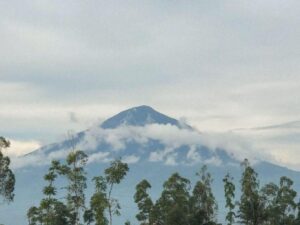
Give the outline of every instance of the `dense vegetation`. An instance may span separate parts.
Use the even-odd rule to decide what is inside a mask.
[[[44,196],[39,205],[31,207],[27,213],[28,225],[113,225],[114,217],[120,215],[121,206],[113,193],[114,187],[122,182],[129,170],[128,165],[119,159],[112,161],[109,167],[100,174],[92,179],[94,186],[94,192],[90,199],[86,199],[85,191],[88,183],[87,176],[85,169],[88,157],[85,153],[74,148],[69,154],[64,162],[53,161],[44,177],[46,185],[43,190]],[[145,179],[138,183],[133,199],[139,209],[135,217],[140,225],[218,225],[217,218],[218,206],[211,187],[213,180],[205,165],[196,174],[197,180],[194,185],[186,178],[177,173],[173,174],[165,181],[159,199],[153,200],[148,192],[151,188],[151,184]],[[252,225],[300,225],[300,203],[297,199],[297,193],[293,188],[293,181],[287,177],[281,177],[278,184],[270,183],[260,187],[258,175],[246,159],[241,165],[242,169],[241,178],[239,182],[240,192],[239,197],[236,196],[236,183],[229,173],[223,179],[227,211],[226,218],[226,224],[231,225],[235,224]],[[0,195],[7,201],[12,201],[15,181],[13,173],[9,168],[9,158],[3,156],[0,150]],[[0,138],[0,149],[10,146],[5,138]],[[58,179],[62,180],[66,184],[63,188],[57,187]],[[124,225],[130,225],[130,221],[124,221]]]
[[[3,137],[0,136],[0,199],[3,201],[8,203],[13,201],[15,199],[14,198],[15,176],[9,166],[10,166],[10,161],[9,157],[3,155],[2,150],[9,147],[10,146],[10,142]]]
[[[0,136],[0,196],[4,201],[9,202],[13,201],[14,197],[14,196],[15,176],[9,166],[10,166],[10,161],[9,157],[3,155],[2,150],[2,149],[7,148],[10,146],[10,142],[4,138]]]
[[[44,175],[48,184],[44,189],[45,198],[41,202],[39,207],[33,207],[29,209],[28,214],[29,225],[77,225],[81,224],[112,225],[114,216],[120,215],[120,206],[117,199],[113,198],[112,192],[115,185],[119,184],[125,177],[129,169],[127,164],[118,159],[112,162],[102,175],[92,178],[95,185],[95,192],[89,201],[89,206],[85,206],[85,198],[84,191],[86,187],[86,178],[84,168],[87,157],[82,151],[73,151],[68,155],[65,166],[54,160],[48,174]],[[190,180],[177,173],[172,174],[164,183],[160,197],[155,202],[148,193],[152,185],[145,179],[138,183],[133,198],[139,209],[135,217],[140,225],[218,225],[217,218],[218,206],[211,187],[213,180],[205,165],[195,175],[199,178],[193,187]],[[270,183],[260,188],[258,175],[250,165],[247,159],[241,165],[243,170],[240,182],[241,192],[240,198],[236,200],[236,188],[233,177],[228,174],[223,178],[227,212],[225,224],[264,225],[300,225],[300,203],[296,201],[297,194],[293,187],[293,181],[287,177],[281,177],[278,184]],[[66,201],[61,202],[54,198],[57,190],[54,186],[54,181],[57,176],[64,176],[68,181]],[[124,225],[130,225],[130,221],[126,221]]]

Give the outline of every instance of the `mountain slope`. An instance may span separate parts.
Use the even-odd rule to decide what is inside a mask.
[[[142,106],[135,107],[121,112],[111,118],[108,119],[101,124],[101,127],[105,129],[114,129],[121,126],[144,126],[150,124],[164,124],[164,125],[168,124],[176,126],[181,128],[182,126],[179,122],[178,120],[169,117],[163,114],[156,111],[152,108],[149,106],[144,105]]]
[[[139,106],[121,112],[105,121],[101,124],[73,135],[72,139],[67,139],[61,142],[45,146],[27,155],[26,157],[33,156],[47,157],[48,156],[52,159],[58,159],[62,158],[74,147],[88,152],[90,156],[90,161],[99,162],[121,157],[126,161],[131,163],[140,161],[161,162],[168,165],[186,164],[188,165],[201,162],[210,163],[233,163],[237,161],[223,149],[219,148],[211,149],[203,144],[199,133],[190,126],[156,111],[152,108],[148,106]]]
[[[0,213],[1,223],[22,225],[26,225],[26,211],[30,206],[38,204],[39,200],[42,196],[43,176],[51,159],[63,160],[74,144],[76,148],[86,151],[89,156],[89,161],[87,166],[88,180],[95,176],[99,175],[112,159],[120,157],[130,164],[130,171],[123,184],[118,187],[115,192],[123,207],[122,216],[116,220],[116,224],[123,224],[126,219],[135,220],[136,207],[133,200],[135,185],[142,179],[148,179],[152,186],[151,195],[155,201],[161,190],[163,181],[169,176],[176,171],[195,182],[195,174],[203,164],[207,164],[214,179],[213,189],[219,204],[219,219],[222,223],[224,216],[224,199],[222,179],[228,171],[233,175],[237,184],[240,177],[241,171],[237,157],[229,151],[217,145],[211,145],[207,138],[189,126],[156,111],[148,106],[139,106],[124,111],[96,126],[75,134],[73,139],[60,142],[45,146],[32,153],[25,156],[21,159],[28,163],[16,171],[17,182],[15,203],[8,206],[2,206]],[[262,183],[271,181],[278,182],[280,176],[285,175],[290,177],[295,181],[295,185],[300,191],[300,172],[293,171],[267,162],[260,162],[254,166],[259,173]],[[93,189],[90,185],[87,191],[87,198],[92,193]]]

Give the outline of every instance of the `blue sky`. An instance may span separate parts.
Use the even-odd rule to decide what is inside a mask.
[[[275,162],[294,168],[300,169],[300,163],[293,157],[299,153],[300,87],[300,47],[299,43],[300,33],[299,26],[300,2],[296,0],[263,0],[246,1],[240,0],[218,1],[76,1],[18,1],[0,1],[0,108],[1,134],[13,140],[15,144],[11,151],[19,154],[62,138],[69,129],[78,130],[84,129],[126,108],[143,104],[150,105],[162,112],[176,118],[184,117],[188,122],[202,131],[224,133],[233,132],[240,137],[252,142],[260,149],[273,154]],[[284,126],[289,122],[295,126]],[[255,129],[258,127],[269,127],[265,129]]]

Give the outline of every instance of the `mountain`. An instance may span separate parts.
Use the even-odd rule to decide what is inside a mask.
[[[101,127],[105,129],[114,129],[121,126],[144,126],[150,124],[165,124],[163,125],[169,124],[181,128],[185,127],[177,120],[169,117],[163,114],[158,112],[149,106],[144,105],[136,107],[123,111],[112,117],[108,119],[101,124]]]
[[[45,146],[27,155],[27,157],[33,156],[43,158],[46,154],[52,158],[57,158],[57,156],[63,156],[74,147],[81,149],[90,153],[91,160],[97,161],[122,157],[126,161],[150,161],[155,162],[160,161],[170,165],[174,165],[179,163],[190,164],[200,163],[200,161],[220,163],[222,162],[233,163],[237,161],[224,150],[220,148],[213,149],[213,151],[208,147],[201,143],[200,133],[187,124],[165,115],[148,106],[142,106],[134,107],[119,113],[100,124],[73,135],[64,141]]]
[[[73,146],[84,151],[89,155],[89,161],[86,169],[90,180],[94,176],[100,175],[105,167],[107,167],[110,160],[121,157],[123,161],[129,162],[130,171],[124,181],[116,190],[114,194],[120,199],[122,210],[122,216],[116,220],[116,224],[124,224],[125,219],[130,219],[135,224],[136,207],[133,200],[135,185],[142,179],[148,179],[152,185],[151,194],[155,201],[161,190],[163,181],[176,171],[195,182],[195,174],[203,164],[207,164],[214,179],[213,189],[219,204],[219,221],[224,221],[224,199],[222,179],[228,171],[234,176],[237,184],[240,177],[240,161],[231,151],[217,144],[212,144],[208,136],[203,135],[189,125],[167,116],[148,106],[139,106],[123,111],[101,123],[75,134],[71,138],[45,146],[19,159],[24,164],[16,172],[17,181],[15,202],[10,205],[1,206],[0,217],[0,223],[26,225],[26,211],[30,206],[38,204],[42,196],[43,176],[48,167],[48,163],[53,159],[63,160]],[[260,162],[254,165],[263,183],[271,181],[278,182],[280,176],[285,175],[291,177],[295,182],[295,186],[300,190],[300,172],[294,171],[266,162]],[[93,191],[93,187],[89,186],[87,192],[87,199]]]

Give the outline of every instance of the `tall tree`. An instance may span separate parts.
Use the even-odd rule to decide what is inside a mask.
[[[147,190],[151,188],[151,187],[150,183],[146,180],[142,180],[136,187],[136,192],[134,196],[135,203],[137,204],[140,212],[136,215],[137,220],[141,222],[141,225],[145,225],[149,224],[149,218],[153,205],[153,203],[148,193],[147,194]]]
[[[84,216],[84,220],[89,224],[95,221],[95,225],[106,225],[108,224],[108,220],[106,217],[105,212],[109,205],[109,203],[106,195],[107,187],[106,181],[104,177],[100,176],[98,177],[94,177],[93,180],[95,184],[95,192],[92,196],[90,202],[90,209],[86,210]]]
[[[261,189],[261,193],[263,200],[265,203],[265,209],[266,221],[267,219],[266,224],[271,225],[275,225],[278,221],[278,209],[277,199],[279,188],[275,183],[268,183]]]
[[[108,188],[108,193],[107,198],[108,202],[109,220],[109,224],[112,225],[112,218],[113,214],[118,215],[120,215],[120,206],[117,199],[116,199],[112,197],[112,193],[114,185],[119,184],[124,178],[129,170],[128,164],[127,163],[123,163],[120,159],[115,159],[117,160],[112,161],[109,168],[105,169],[105,177]]]
[[[42,216],[38,207],[32,206],[32,208],[31,206],[27,212],[27,216],[28,222],[29,225],[38,225],[42,224]]]
[[[265,208],[265,202],[259,192],[259,183],[258,176],[254,169],[250,165],[249,161],[246,158],[241,165],[244,169],[241,180],[241,191],[242,191],[240,200],[239,205],[238,217],[239,217],[241,223],[247,225],[259,225],[263,223],[266,219]]]
[[[69,212],[65,204],[59,201],[55,198],[57,191],[56,187],[54,186],[54,182],[57,177],[56,169],[59,164],[57,161],[53,161],[51,166],[48,171],[48,173],[44,176],[44,180],[49,184],[44,187],[43,191],[45,198],[41,200],[39,207],[32,207],[28,210],[27,214],[29,225],[35,225],[39,224],[48,225],[71,225],[69,218]]]
[[[129,169],[127,164],[122,162],[119,158],[111,162],[110,167],[106,168],[104,172],[105,176],[98,176],[93,178],[95,185],[95,192],[92,196],[90,200],[90,208],[85,211],[84,216],[84,221],[88,224],[94,223],[97,225],[103,225],[112,224],[112,219],[113,215],[120,215],[120,206],[117,199],[112,197],[112,193],[114,186],[122,181],[126,175]],[[105,216],[108,212],[109,219]]]
[[[296,217],[294,223],[294,225],[299,225],[300,223],[300,200],[297,204],[297,210]]]
[[[216,214],[218,207],[217,203],[213,194],[211,186],[213,181],[211,175],[207,170],[207,166],[203,166],[199,172],[196,175],[200,178],[195,185],[191,199],[191,223],[192,225],[205,224],[215,224],[216,222]]]
[[[163,184],[163,190],[161,196],[156,203],[154,207],[154,214],[156,216],[152,219],[157,219],[154,221],[150,221],[154,224],[173,225],[177,225],[188,224],[189,214],[189,207],[190,193],[189,195],[190,187],[190,181],[187,179],[181,176],[177,173],[175,173]]]
[[[297,204],[295,200],[297,193],[292,187],[294,182],[289,178],[284,176],[280,178],[279,186],[273,183],[270,183],[264,186],[261,191],[266,203],[266,212],[268,219],[268,224],[277,225],[293,225],[297,219],[297,215],[295,214],[297,210]]]
[[[151,211],[149,215],[149,224],[152,225],[162,225],[164,224],[165,216],[165,212],[162,211],[164,203],[164,201],[160,198],[161,199],[157,200],[153,206]]]
[[[297,203],[295,201],[296,195],[297,197],[297,193],[293,188],[293,181],[289,178],[285,176],[284,176],[280,178],[279,190],[278,195],[278,200],[280,207],[280,211],[279,216],[280,214],[280,220],[282,224],[286,224],[288,225],[292,224],[292,222],[294,218],[294,213],[297,207]]]
[[[225,207],[228,208],[228,212],[226,216],[226,219],[228,223],[228,225],[233,225],[233,224],[235,220],[235,211],[234,213],[235,203],[234,199],[235,197],[235,186],[233,182],[233,177],[230,176],[230,174],[227,174],[223,180],[224,184],[224,188],[226,203]]]
[[[3,155],[2,150],[9,147],[10,146],[10,142],[3,137],[0,137],[0,197],[1,197],[5,200],[3,201],[9,202],[13,201],[14,197],[15,178],[14,174],[10,168],[10,161],[9,157]]]
[[[68,180],[68,184],[66,188],[68,193],[67,194],[67,204],[70,212],[72,216],[72,224],[76,225],[80,225],[80,213],[84,210],[85,206],[85,194],[84,192],[87,187],[86,180],[86,175],[85,168],[87,161],[87,155],[83,151],[77,150],[72,150],[68,155],[66,161],[66,165],[61,165],[59,168],[61,174],[66,176]]]

